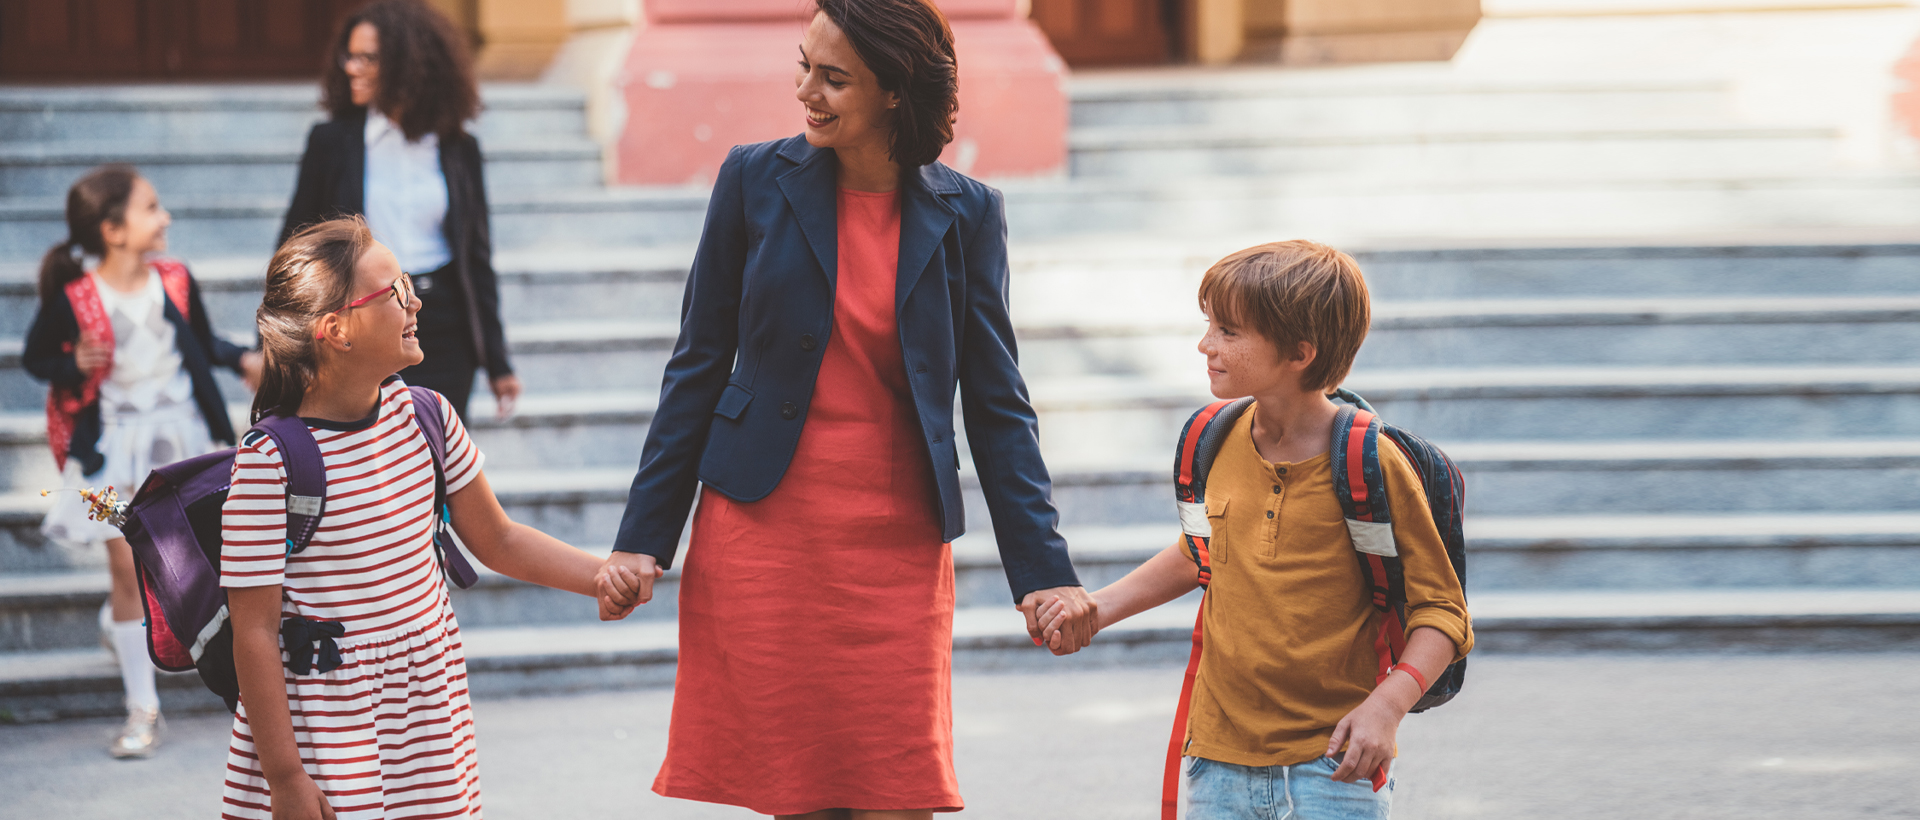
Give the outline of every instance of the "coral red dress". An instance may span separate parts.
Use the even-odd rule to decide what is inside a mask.
[[[759,502],[741,503],[704,489],[694,521],[679,594],[680,650],[668,752],[653,789],[666,796],[742,806],[765,814],[796,814],[831,808],[956,811],[963,807],[952,763],[950,670],[954,583],[950,545],[943,543],[931,464],[909,391],[895,309],[900,217],[896,194],[841,191],[838,198],[838,260],[833,324],[797,450],[777,489]]]

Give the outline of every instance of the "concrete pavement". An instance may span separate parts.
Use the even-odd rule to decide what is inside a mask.
[[[1891,653],[1751,656],[1476,656],[1466,691],[1457,702],[1404,723],[1394,816],[1399,820],[1490,820],[1860,818],[1920,817],[1911,789],[1920,765],[1920,654]],[[955,680],[957,765],[970,817],[1065,820],[1147,820],[1157,816],[1158,775],[1181,669],[1163,667],[1057,672],[961,673]],[[654,689],[538,698],[483,699],[477,703],[486,805],[490,818],[635,818],[689,820],[752,817],[744,810],[663,799],[647,790],[662,754],[671,692]],[[0,817],[72,820],[131,817],[153,820],[215,817],[229,722],[213,715],[175,720],[168,744],[154,761],[116,762],[102,751],[111,720],[0,727]]]

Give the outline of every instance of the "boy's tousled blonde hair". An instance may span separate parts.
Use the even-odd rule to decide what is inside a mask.
[[[1317,355],[1301,377],[1302,388],[1330,390],[1342,384],[1370,327],[1369,293],[1359,267],[1351,256],[1328,246],[1302,239],[1253,246],[1229,255],[1213,265],[1203,277],[1198,296],[1200,307],[1219,323],[1242,330],[1252,330],[1277,346],[1282,358],[1291,358],[1301,341],[1312,343]]]

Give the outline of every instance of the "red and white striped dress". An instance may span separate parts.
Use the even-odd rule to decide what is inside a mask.
[[[285,673],[291,718],[305,768],[341,819],[480,817],[476,751],[461,638],[431,544],[434,480],[429,447],[413,417],[414,406],[407,388],[397,378],[382,388],[379,407],[369,418],[351,424],[308,420],[327,467],[325,514],[309,547],[292,557],[285,556],[285,471],[270,438],[239,447],[223,520],[222,585],[229,588],[281,584],[283,614],[340,622],[346,634],[337,641],[344,663],[330,672]],[[268,785],[260,770],[243,701],[235,718],[225,780],[223,818],[271,818]],[[442,401],[449,492],[459,490],[479,475],[483,457],[448,404]]]

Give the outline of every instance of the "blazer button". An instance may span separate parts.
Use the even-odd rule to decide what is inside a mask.
[[[812,334],[803,334],[800,338],[800,348],[804,351],[814,351],[817,347],[817,340]]]
[[[796,405],[790,401],[782,404],[780,412],[782,419],[791,420],[797,418],[799,411]]]

